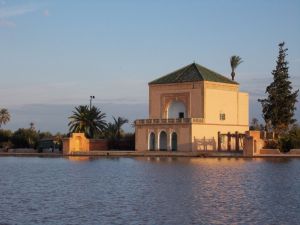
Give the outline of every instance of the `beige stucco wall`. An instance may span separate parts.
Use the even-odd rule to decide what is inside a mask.
[[[205,81],[198,82],[181,83],[169,84],[149,84],[149,119],[167,119],[167,110],[170,103],[175,100],[185,103],[187,114],[185,117],[192,118],[204,118],[199,122],[192,122],[183,124],[177,123],[163,124],[160,122],[148,124],[142,124],[136,125],[136,150],[141,151],[149,149],[149,133],[155,132],[156,148],[158,150],[159,133],[163,130],[167,132],[168,136],[168,149],[170,149],[170,135],[174,130],[178,136],[178,151],[190,151],[199,150],[199,144],[208,140],[209,144],[204,146],[205,150],[217,150],[218,132],[224,133],[243,133],[249,129],[248,124],[249,98],[247,93],[239,92],[239,85],[234,84],[220,83]],[[225,120],[220,120],[220,112],[225,114]],[[235,140],[232,139],[232,149],[234,149]]]
[[[249,97],[247,93],[239,92],[239,85],[219,83],[204,81],[206,82],[177,83],[173,84],[161,84],[149,85],[149,118],[167,118],[167,108],[172,101],[176,99],[183,102],[186,106],[187,114],[185,117],[194,118],[205,118],[206,123],[231,124],[248,125],[249,115],[248,116],[249,108]],[[220,113],[225,113],[226,119],[224,120],[220,120]]]
[[[165,131],[168,136],[168,150],[172,149],[171,148],[171,134],[176,131],[178,139],[178,151],[186,151],[209,150],[217,150],[218,132],[221,132],[221,134],[234,133],[236,132],[241,133],[245,133],[249,129],[248,126],[228,125],[206,124],[202,124],[192,123],[190,124],[174,124],[170,125],[156,124],[151,124],[136,126],[136,147],[135,145],[137,151],[144,151],[149,150],[149,136],[152,131],[155,135],[155,142],[156,150],[159,150],[159,135],[161,131]],[[232,137],[231,141],[232,151],[235,147],[235,139]],[[227,148],[227,140],[224,140],[223,145],[223,149]],[[200,142],[206,142],[205,146],[201,146]]]
[[[153,85],[149,85],[149,118],[166,118],[166,110],[169,104],[172,100],[177,99],[185,103],[187,111],[187,115],[185,117],[203,118],[204,114],[203,101],[203,82],[192,82],[192,83],[158,84]]]
[[[210,82],[205,82],[204,103],[204,116],[206,123],[227,124],[238,124],[238,114],[239,94],[237,85],[226,84],[222,84]],[[225,113],[226,120],[220,120],[220,114]]]
[[[249,97],[248,93],[243,92],[239,92],[238,100],[239,98],[238,105],[238,124],[241,125],[249,125]]]
[[[205,139],[210,141],[213,140],[215,141],[215,145],[211,144],[207,145],[207,149],[204,149],[207,150],[217,150],[218,132],[222,134],[227,134],[228,132],[232,134],[236,132],[244,134],[250,128],[247,126],[242,126],[226,124],[193,124],[192,127],[192,136],[193,146],[192,150],[194,151],[198,150],[205,150],[203,149],[199,149],[200,146],[197,147],[195,144],[196,139],[200,140],[204,140]],[[235,140],[233,137],[231,140],[231,148],[233,151],[235,144]],[[227,148],[227,140],[225,139],[222,144],[222,148],[225,149]]]

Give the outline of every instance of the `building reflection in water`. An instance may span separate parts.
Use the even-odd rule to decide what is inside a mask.
[[[100,160],[106,159],[105,160],[115,161],[120,160],[120,157],[116,157],[102,156],[69,156],[65,157],[65,158],[71,161],[80,162],[86,162]]]
[[[69,156],[65,158],[71,161],[79,161],[77,162],[91,161],[91,158],[88,156]]]

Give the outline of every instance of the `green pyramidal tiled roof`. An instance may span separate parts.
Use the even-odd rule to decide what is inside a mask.
[[[191,64],[186,66],[173,72],[159,78],[151,82],[148,83],[151,84],[158,84],[179,83],[188,82],[205,81],[209,81],[222,83],[237,84],[239,84],[238,83],[226,77],[206,68],[198,64],[194,63]]]

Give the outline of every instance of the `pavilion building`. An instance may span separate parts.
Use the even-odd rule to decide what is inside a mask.
[[[241,134],[249,130],[248,118],[249,104],[249,100],[248,93],[240,92],[238,83],[226,77],[195,63],[193,63],[155,80],[149,83],[149,119],[139,119],[135,121],[136,145],[136,151],[144,151],[148,150],[153,151],[161,150],[178,151],[219,150],[225,148],[231,142],[230,137],[221,134]],[[232,143],[236,146],[241,143]]]

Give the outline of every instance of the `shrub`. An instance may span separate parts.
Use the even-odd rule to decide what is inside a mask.
[[[5,142],[2,142],[0,147],[4,149],[5,153],[6,151],[7,153],[8,149],[12,148],[13,145],[11,145],[13,144],[9,141]]]
[[[8,142],[11,138],[12,136],[12,132],[9,130],[4,130],[0,129],[0,144],[3,142]]]
[[[270,149],[278,149],[279,147],[279,145],[278,140],[270,139],[269,139],[265,141],[265,147],[263,148]]]
[[[279,150],[282,152],[289,152],[293,147],[292,141],[291,141],[290,137],[286,136],[288,137],[282,137],[279,141]]]
[[[300,127],[299,125],[295,125],[290,129],[289,134],[289,136],[292,144],[292,148],[300,148]]]
[[[298,125],[294,125],[289,131],[289,132],[282,137],[281,137],[279,141],[279,145],[280,151],[285,152],[287,152],[291,150],[292,149],[300,148],[300,126]]]
[[[14,133],[12,136],[11,140],[15,148],[35,148],[37,147],[38,135],[36,131],[32,129],[27,129],[21,128],[14,132]]]

